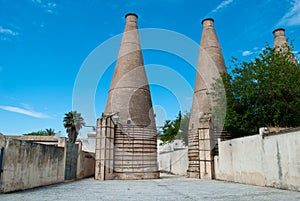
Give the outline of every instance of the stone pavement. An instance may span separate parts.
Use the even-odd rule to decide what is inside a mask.
[[[300,200],[300,192],[287,191],[278,189],[255,186],[233,183],[211,180],[188,179],[183,177],[164,175],[163,174],[161,179],[149,180],[136,180],[126,181],[122,180],[99,181],[92,179],[87,179],[66,183],[37,188],[30,190],[0,195],[0,201],[27,201],[31,200],[42,201],[47,200],[51,201],[62,200],[72,201],[85,200],[148,200],[170,201],[174,200],[178,201],[185,200],[231,200],[248,201],[258,200],[287,201]]]

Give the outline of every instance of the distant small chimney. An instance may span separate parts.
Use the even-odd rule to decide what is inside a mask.
[[[285,29],[281,28],[278,28],[273,31],[274,39],[274,47],[279,47],[285,44],[287,44],[287,40],[285,34]]]
[[[288,47],[290,47],[288,43],[287,39],[285,35],[285,29],[281,28],[278,28],[273,31],[274,39],[274,48],[279,49],[284,48],[282,49],[284,52],[288,51]],[[292,52],[289,52],[292,54],[291,61],[296,64],[298,64],[298,62],[295,56],[294,56]]]

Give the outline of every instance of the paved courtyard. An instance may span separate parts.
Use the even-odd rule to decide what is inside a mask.
[[[33,200],[40,201],[47,200],[51,201],[62,200],[69,200],[71,201],[84,200],[152,200],[170,201],[173,200],[179,201],[184,200],[231,200],[247,201],[260,200],[285,201],[300,200],[300,192],[288,191],[270,188],[247,185],[210,180],[205,180],[189,179],[182,177],[163,175],[161,179],[151,180],[129,181],[97,181],[93,179],[86,179],[72,182],[37,188],[30,190],[0,195],[0,200],[11,201]]]

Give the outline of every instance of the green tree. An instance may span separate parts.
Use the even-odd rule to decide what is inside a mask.
[[[217,80],[213,87],[213,98],[216,103],[214,109],[217,115],[223,111],[222,107],[226,107],[226,116],[224,124],[224,128],[234,137],[250,135],[258,133],[258,128],[267,126],[280,127],[291,127],[300,126],[300,68],[294,61],[294,56],[290,47],[286,46],[281,48],[275,48],[266,47],[253,61],[247,62],[241,62],[233,58],[233,69],[231,75],[225,74],[222,75],[222,80]],[[220,86],[223,79],[226,95],[226,106],[224,106],[224,100],[217,95],[220,91]]]
[[[81,114],[76,111],[72,111],[70,112],[65,114],[64,121],[63,119],[64,126],[68,135],[68,141],[72,142],[70,143],[75,143],[80,130],[85,123],[83,117],[82,119]]]
[[[29,132],[31,133],[22,134],[25,136],[54,136],[55,134],[55,130],[51,128],[47,129],[34,132]]]
[[[187,147],[188,143],[188,131],[190,115],[190,112],[184,112],[181,118],[180,128],[176,137],[176,139],[181,139]]]
[[[184,113],[184,115],[181,114],[181,112],[179,112],[175,120],[171,121],[172,120],[166,120],[161,132],[159,134],[160,140],[165,144],[172,142],[176,139],[182,139],[186,146],[188,141],[187,137],[189,118],[189,113]]]

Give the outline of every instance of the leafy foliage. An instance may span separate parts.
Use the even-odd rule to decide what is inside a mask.
[[[76,111],[72,111],[70,112],[65,114],[64,120],[63,121],[65,129],[66,127],[66,131],[68,134],[68,139],[71,143],[75,143],[80,130],[85,123],[83,117],[82,119],[81,114]]]
[[[181,139],[187,147],[188,143],[188,130],[189,124],[190,114],[189,112],[185,112],[182,116],[181,118],[180,129],[180,133],[179,131],[176,137],[176,139]]]
[[[261,52],[259,56],[252,61],[248,62],[240,62],[234,58],[232,62],[234,67],[231,75],[223,74],[221,80],[217,80],[213,86],[214,90],[213,97],[215,102],[217,102],[215,109],[216,113],[221,112],[224,100],[215,95],[220,91],[219,87],[222,80],[224,85],[226,94],[226,116],[224,124],[224,128],[231,133],[232,137],[238,137],[248,135],[256,134],[259,127],[271,126],[276,127],[291,127],[300,126],[300,67],[295,63],[294,56],[289,46],[280,48],[273,48],[267,47]]]
[[[56,135],[55,134],[55,130],[51,128],[45,130],[47,134],[47,135],[52,136]]]
[[[42,130],[38,131],[25,134],[22,135],[26,136],[54,136],[55,134],[55,130],[51,128],[44,130]]]
[[[191,116],[187,112],[182,115],[180,111],[178,114],[178,115],[174,121],[168,120],[167,119],[162,129],[162,130],[159,134],[160,140],[165,144],[172,142],[176,139],[182,139],[186,146],[188,143],[188,132],[189,116]]]

